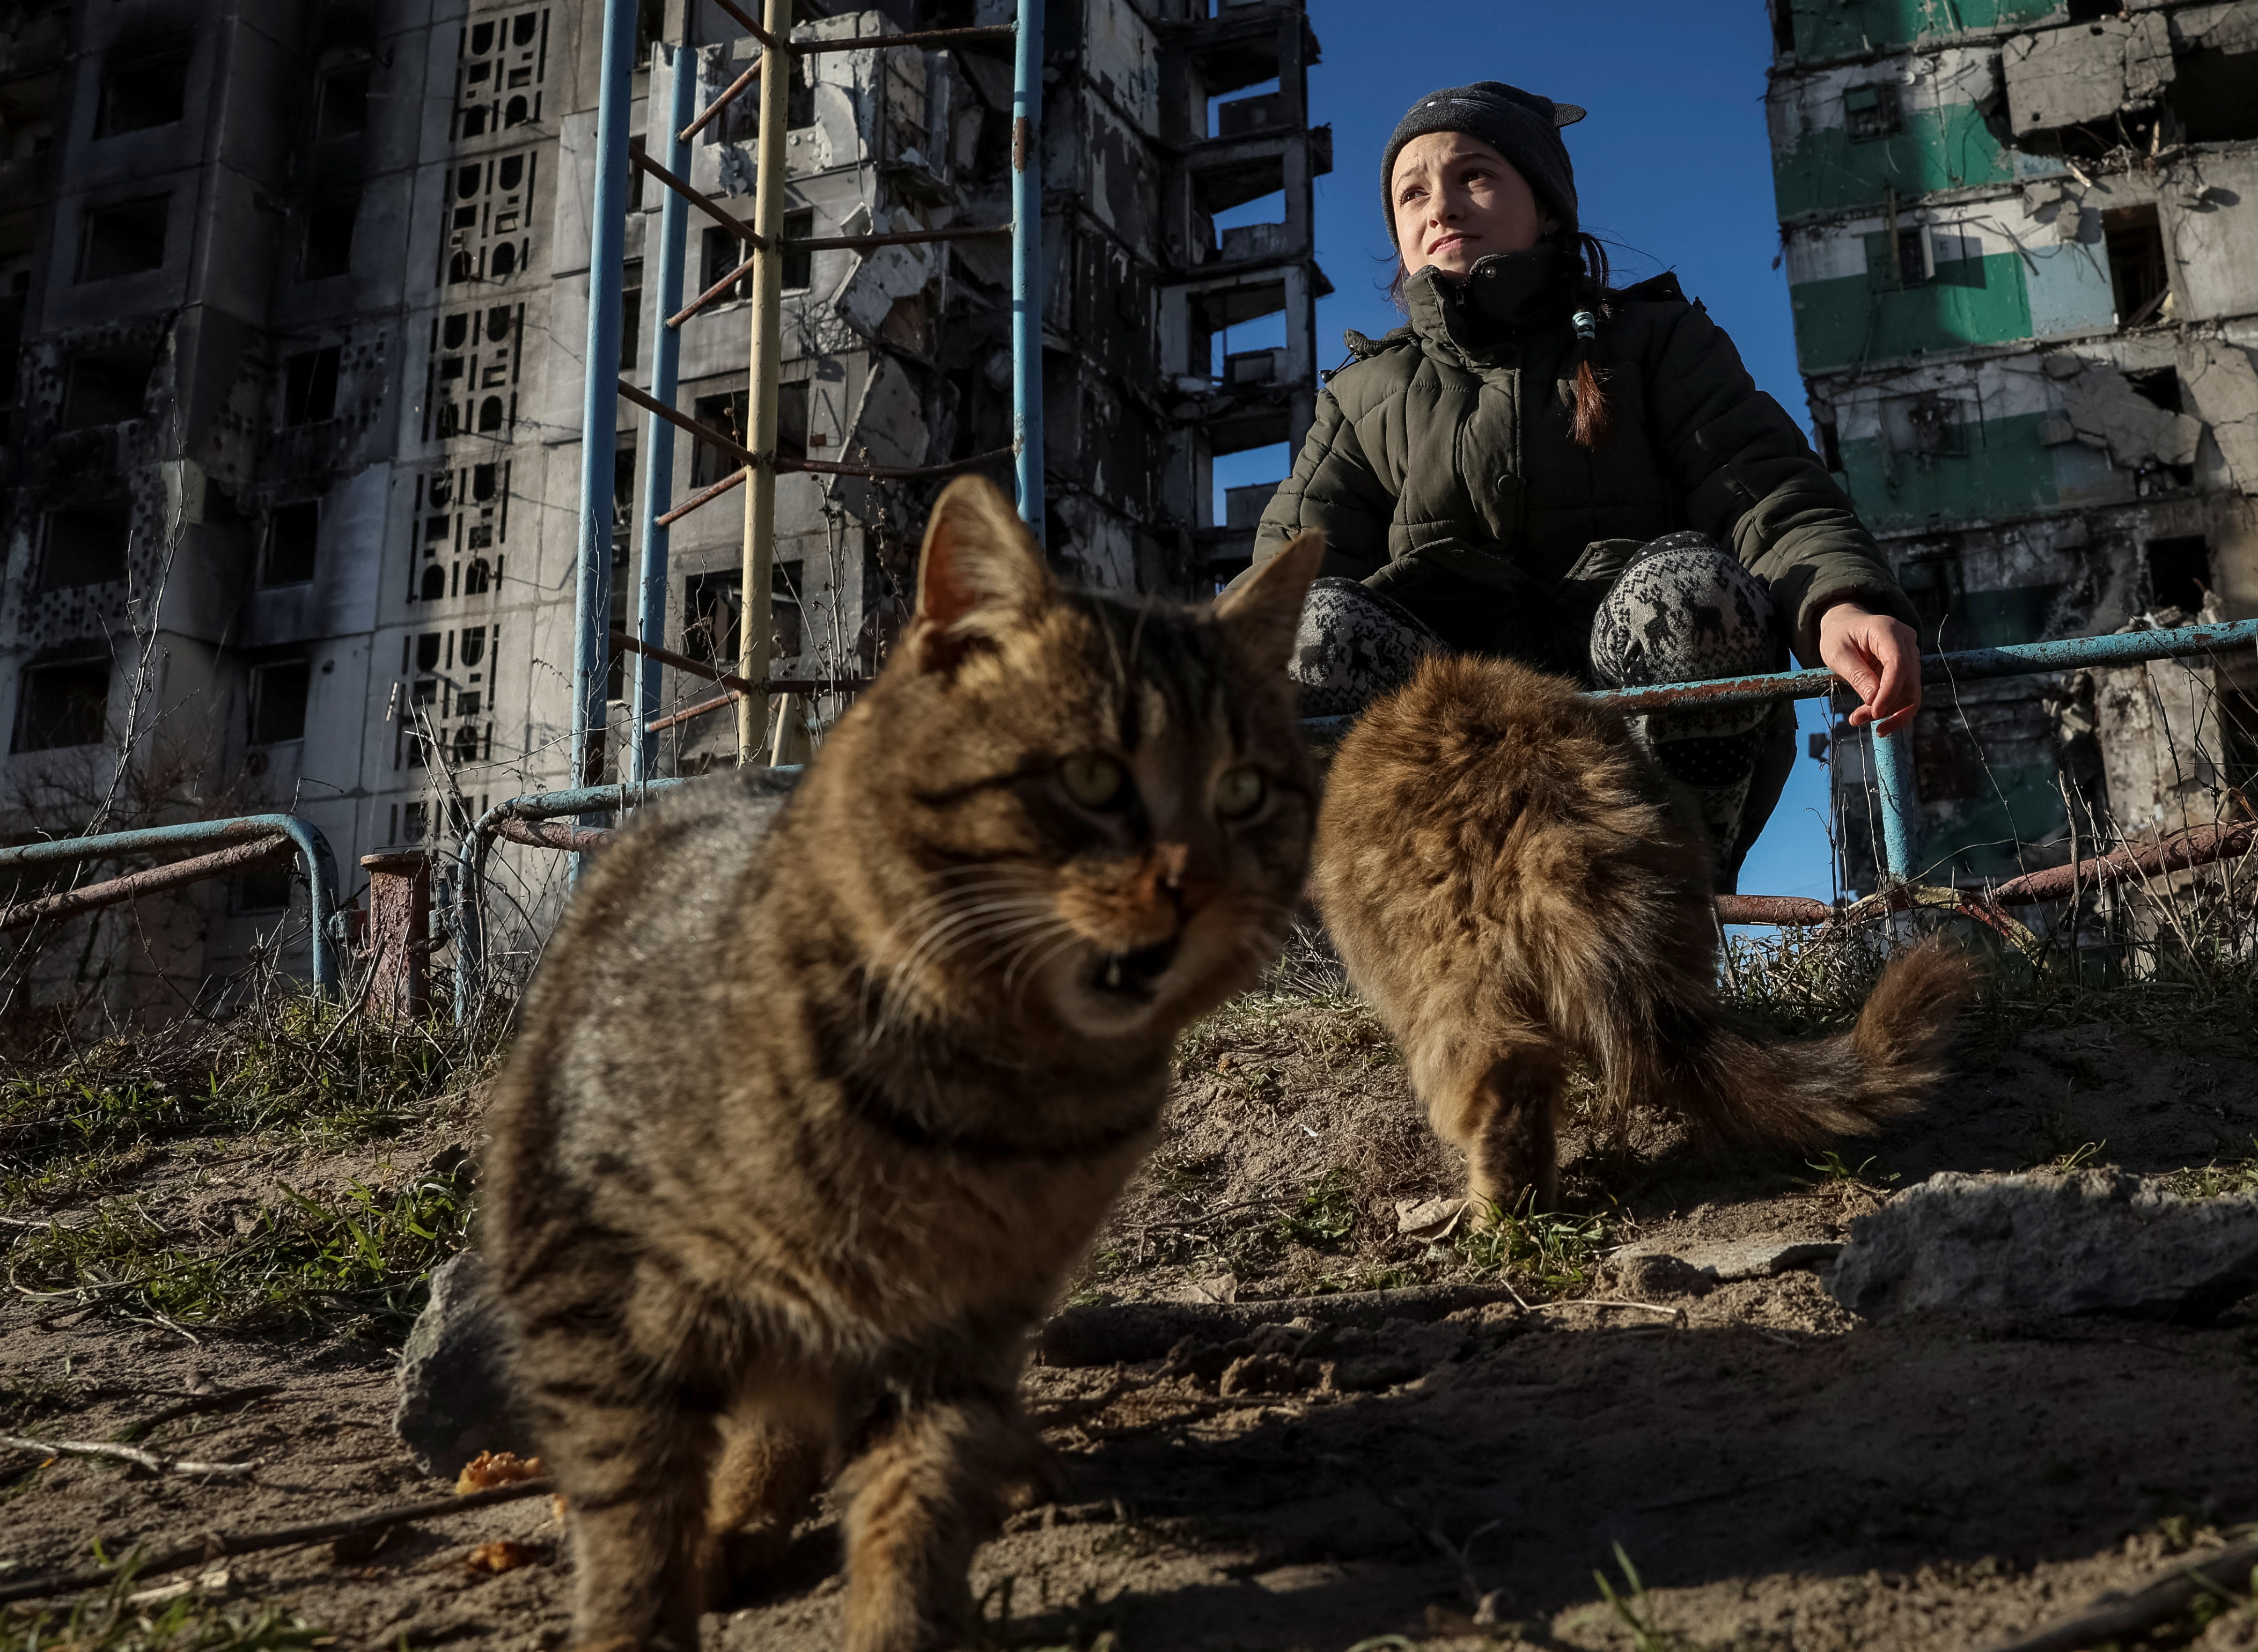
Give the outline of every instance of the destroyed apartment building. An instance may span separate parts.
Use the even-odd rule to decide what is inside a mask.
[[[1772,0],[1776,53],[1767,96],[1783,253],[1818,446],[1876,533],[1921,616],[1924,650],[1958,650],[2258,614],[2258,0],[2186,4],[2062,0]],[[2217,819],[2258,765],[2258,662],[2236,659],[1932,685],[1914,739],[1923,881],[1976,887],[2121,837],[2149,837]],[[1838,739],[1834,765],[1844,883],[1870,890],[1878,873],[1864,740]]]
[[[581,408],[600,1],[25,0],[0,22],[0,314],[18,365],[5,438],[5,579],[0,592],[0,721],[9,732],[0,841],[283,808],[327,837],[349,901],[370,852],[445,853],[470,819],[496,802],[567,785]],[[1297,0],[1073,0],[1047,6],[1042,132],[1047,551],[1068,578],[1119,590],[1197,595],[1246,564],[1253,534],[1240,500],[1218,522],[1211,466],[1217,456],[1299,439],[1314,414],[1312,177],[1330,168],[1330,132],[1309,125],[1305,77],[1318,49]],[[1011,444],[1009,239],[786,253],[782,452],[886,466],[937,466]],[[787,238],[1009,224],[1011,43],[991,39],[943,49],[847,50],[795,57],[789,86]],[[791,474],[778,492],[772,652],[778,678],[855,678],[874,668],[902,617],[930,486]],[[304,894],[282,870],[262,869],[84,918],[41,951],[34,995],[131,1007],[238,970],[262,949],[302,972]],[[742,513],[732,495],[671,524],[665,645],[725,666],[737,656]],[[635,92],[636,142],[672,63],[696,75],[700,108],[743,73],[759,47],[714,0],[642,0]],[[748,305],[730,291],[680,325],[681,411],[741,438],[748,383]],[[854,9],[799,2],[795,39],[1010,24],[1012,0],[894,0]],[[660,184],[638,174],[628,230],[621,377],[650,384]],[[749,218],[757,96],[743,96],[699,131],[688,182]],[[637,588],[643,415],[622,400],[615,477],[614,624]],[[733,718],[714,714],[668,727],[657,771],[692,774],[735,759]],[[692,208],[686,288],[704,292],[737,266],[740,243]],[[669,499],[679,505],[735,468],[722,449],[680,442]],[[605,778],[621,775],[629,676],[614,662]],[[670,669],[662,695],[669,713],[708,699],[711,682]],[[527,887],[556,883],[545,851],[515,849]]]

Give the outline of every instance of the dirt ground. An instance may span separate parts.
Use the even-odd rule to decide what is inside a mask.
[[[1026,1395],[1067,1470],[1068,1499],[1019,1513],[976,1563],[989,1647],[1163,1649],[1402,1647],[1963,1648],[1987,1646],[2199,1552],[2258,1514],[2258,1313],[2247,1302],[2207,1327],[2041,1318],[1861,1320],[1836,1306],[1811,1270],[1720,1284],[1612,1253],[1756,1235],[1836,1241],[1854,1218],[1928,1174],[2098,1163],[2183,1178],[2191,1193],[2249,1183],[2258,1110],[2247,1045],[2190,1024],[2027,1015],[2003,1002],[1970,1015],[1947,1089],[1928,1113],[1833,1157],[1701,1149],[1660,1117],[1612,1133],[1587,1117],[1566,1133],[1568,1216],[1497,1233],[1399,1234],[1397,1206],[1456,1192],[1456,1168],[1430,1139],[1392,1050],[1353,1000],[1280,996],[1240,1003],[1187,1038],[1168,1136],[1098,1243],[1029,1373]],[[85,1459],[0,1451],[0,1584],[147,1545],[340,1515],[448,1490],[416,1472],[391,1435],[394,1326],[255,1331],[131,1314],[110,1295],[29,1296],[17,1249],[127,1199],[166,1232],[223,1243],[284,1195],[406,1186],[476,1150],[474,1100],[461,1099],[370,1137],[242,1150],[194,1143],[19,1190],[0,1215],[12,1288],[0,1305],[0,1431],[49,1441],[119,1438],[165,1455],[263,1463],[246,1481],[202,1481]],[[544,1498],[414,1524],[372,1550],[320,1544],[215,1563],[187,1604],[143,1606],[210,1625],[273,1602],[344,1647],[555,1648],[564,1637],[564,1533]],[[833,1527],[817,1522],[765,1591],[706,1620],[709,1649],[834,1646],[841,1595]],[[2258,1619],[2230,1607],[2205,1625],[2183,1619],[2149,1644],[2258,1647]],[[497,1576],[470,1568],[473,1547],[502,1537],[523,1543],[529,1563]],[[0,1648],[48,1645],[21,1607],[0,1627]],[[193,1646],[304,1644],[273,1627]],[[141,1646],[123,1621],[89,1646]]]

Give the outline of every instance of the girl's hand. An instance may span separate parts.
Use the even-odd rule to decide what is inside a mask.
[[[1850,714],[1848,723],[1853,728],[1873,723],[1876,734],[1891,735],[1909,723],[1922,702],[1918,644],[1915,631],[1894,618],[1873,613],[1847,600],[1824,610],[1819,623],[1819,648],[1822,662],[1861,696],[1863,703]]]

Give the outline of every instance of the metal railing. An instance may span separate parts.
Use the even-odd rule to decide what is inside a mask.
[[[2036,944],[2029,931],[2000,908],[2063,898],[2125,879],[2201,865],[2247,851],[2258,842],[2258,823],[2198,829],[2155,844],[2125,847],[2070,865],[2026,874],[1978,897],[1917,883],[1918,801],[1908,751],[1908,730],[1872,741],[1881,805],[1886,879],[1884,887],[1865,900],[1838,906],[1805,897],[1719,896],[1719,918],[1729,923],[1800,925],[1850,922],[1915,907],[1953,907],[2027,951]],[[630,808],[650,792],[684,782],[657,780],[536,794],[508,801],[479,817],[459,846],[456,915],[458,1015],[466,1019],[474,1003],[481,955],[480,915],[486,855],[493,837],[578,853],[601,846],[611,831],[588,824],[561,833],[507,830],[510,825]],[[2258,645],[2258,619],[1963,651],[1922,657],[1923,683],[1949,683],[2226,653]],[[1829,670],[1815,669],[1595,692],[1594,696],[1635,713],[1688,705],[1717,706],[1821,697],[1843,686]],[[1314,741],[1331,742],[1346,731],[1353,716],[1306,719],[1303,728]]]
[[[637,784],[654,781],[667,595],[669,528],[685,515],[744,486],[739,657],[735,679],[765,689],[738,694],[737,762],[750,764],[767,723],[769,698],[787,694],[782,727],[792,725],[792,690],[770,683],[769,652],[777,475],[806,471],[884,481],[920,479],[1013,460],[1020,515],[1039,538],[1043,531],[1040,143],[1043,9],[1040,0],[1019,0],[1014,25],[793,41],[792,0],[762,0],[759,20],[731,0],[716,2],[762,46],[762,55],[702,108],[695,109],[695,51],[688,43],[654,42],[652,63],[671,87],[662,133],[653,85],[653,143],[638,151],[628,140],[636,0],[605,0],[598,110],[580,488],[571,775],[597,773],[606,722],[612,508],[619,400],[624,397],[645,410],[641,556],[629,774]],[[1012,239],[1012,446],[948,463],[905,468],[790,459],[778,453],[782,265],[785,254],[959,240],[983,235]],[[787,75],[763,72],[770,61],[843,50],[946,47],[1007,40],[1014,46],[1011,223],[858,235],[788,238],[783,232]],[[678,412],[680,327],[744,278],[751,280],[748,426],[742,441]],[[651,383],[648,393],[603,368],[620,359],[628,181],[632,167],[664,186],[653,288]],[[691,140],[735,98],[758,87],[754,214],[746,223],[689,184]],[[694,208],[740,239],[750,256],[686,305],[683,292],[689,211]],[[736,474],[676,504],[671,498],[677,428],[739,462]]]
[[[50,918],[58,919],[218,876],[290,853],[299,859],[308,885],[314,986],[322,996],[336,999],[341,986],[335,859],[320,830],[295,815],[277,813],[197,822],[0,848],[0,872],[212,844],[225,845],[212,852],[0,908],[0,929],[23,927]]]

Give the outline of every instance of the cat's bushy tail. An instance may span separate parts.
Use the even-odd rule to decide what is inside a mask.
[[[1932,939],[1895,957],[1885,968],[1850,1032],[1836,1037],[1789,1043],[1741,1018],[1686,1007],[1673,1037],[1666,1029],[1654,1053],[1665,1070],[1656,1077],[1686,1111],[1722,1135],[1813,1145],[1836,1136],[1869,1134],[1879,1122],[1921,1108],[1943,1074],[1945,1051],[1954,1019],[1976,986],[1976,972],[1965,957],[1941,940]]]

